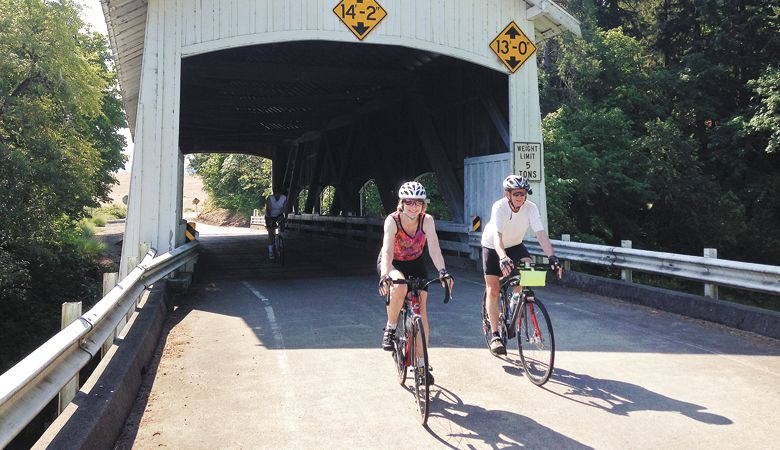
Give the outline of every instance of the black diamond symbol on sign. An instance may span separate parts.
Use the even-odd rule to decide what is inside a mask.
[[[358,35],[362,36],[366,33],[369,28],[365,26],[363,22],[358,22],[358,24],[357,25],[352,27],[358,34]]]
[[[504,61],[510,65],[512,70],[514,71],[516,67],[520,64],[520,61],[517,60],[514,55],[509,59]]]

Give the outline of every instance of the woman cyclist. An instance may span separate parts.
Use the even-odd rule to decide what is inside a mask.
[[[424,279],[429,277],[422,258],[423,251],[427,241],[429,255],[439,273],[439,277],[443,284],[449,281],[451,290],[454,282],[447,272],[436,232],[434,218],[425,212],[428,201],[424,187],[419,182],[411,181],[403,184],[398,191],[399,200],[397,211],[387,216],[384,225],[384,233],[382,249],[378,258],[377,267],[380,276],[379,289],[380,295],[385,296],[390,292],[390,302],[387,308],[387,321],[382,340],[382,348],[387,351],[393,351],[397,321],[407,290],[407,285],[390,284],[390,279],[404,279],[411,276]],[[427,340],[430,335],[426,308],[427,292],[422,292],[420,296],[420,311]],[[429,371],[428,376],[431,384],[434,379]]]

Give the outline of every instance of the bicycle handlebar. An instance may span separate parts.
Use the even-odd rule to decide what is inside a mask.
[[[430,285],[435,282],[440,281],[440,278],[435,278],[428,280],[423,279],[415,277],[410,277],[407,279],[392,279],[392,284],[401,284],[409,286],[414,290],[422,290],[426,288]],[[444,287],[445,291],[444,304],[448,303],[451,299],[450,284],[445,282]],[[448,275],[443,278],[453,278]]]
[[[517,277],[519,276],[521,271],[530,270],[541,270],[557,272],[556,273],[560,279],[560,274],[557,273],[559,269],[554,268],[548,263],[532,263],[522,262],[519,264],[515,264],[508,275],[505,277],[501,277],[501,280],[506,280],[510,278]]]

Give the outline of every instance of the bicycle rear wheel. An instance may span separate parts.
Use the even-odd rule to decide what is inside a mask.
[[[521,309],[518,320],[517,339],[521,361],[528,379],[533,383],[540,386],[547,382],[552,373],[554,365],[555,344],[553,330],[547,310],[537,297],[532,300],[525,300],[520,304]]]
[[[429,394],[429,386],[427,373],[429,365],[428,361],[427,346],[421,317],[416,317],[413,319],[411,332],[412,338],[412,343],[411,348],[412,356],[411,360],[415,382],[415,396],[421,418],[422,425],[426,425],[429,412],[429,405],[430,401]],[[422,349],[418,352],[418,344]]]
[[[507,311],[506,304],[506,299],[502,289],[499,295],[498,300],[498,306],[500,317],[500,336],[505,347],[507,343],[507,338],[506,315],[505,311]],[[487,311],[486,298],[486,293],[483,293],[482,312],[482,327],[483,333],[487,347],[490,348],[490,343],[493,337],[489,318]]]
[[[393,356],[397,372],[399,384],[404,386],[407,372],[406,357],[406,348],[408,337],[408,330],[406,322],[406,313],[405,309],[402,309],[398,316],[397,325],[395,336],[395,349],[393,352]]]
[[[276,259],[278,263],[282,266],[284,266],[284,258],[285,254],[284,249],[284,241],[282,236],[278,232],[275,236],[275,240],[274,249]]]

